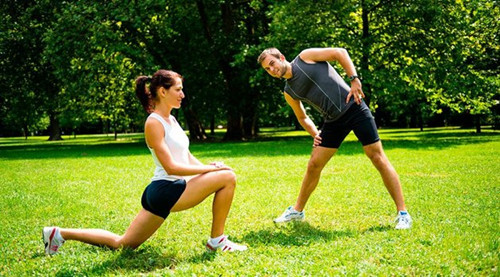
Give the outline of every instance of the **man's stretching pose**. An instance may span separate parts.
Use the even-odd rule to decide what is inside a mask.
[[[362,144],[364,151],[379,172],[387,189],[394,201],[398,210],[396,229],[407,229],[411,227],[412,220],[406,209],[401,186],[398,175],[386,156],[383,149],[372,114],[363,100],[364,94],[354,66],[346,50],[342,48],[314,48],[303,50],[293,61],[288,62],[280,51],[275,48],[268,48],[259,55],[258,61],[265,70],[273,77],[286,79],[284,94],[285,99],[292,109],[302,127],[314,138],[313,149],[295,206],[288,207],[282,215],[273,221],[279,223],[305,219],[304,208],[311,194],[317,186],[322,169],[336,152],[347,135],[353,130],[356,136]],[[319,132],[312,121],[307,115],[301,102],[305,102],[320,112],[324,118],[324,124]],[[329,61],[338,61],[347,73],[351,82],[350,88],[328,62]]]

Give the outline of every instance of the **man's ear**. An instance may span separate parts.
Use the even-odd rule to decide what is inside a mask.
[[[282,54],[280,54],[280,59],[281,61],[285,61],[285,56]]]

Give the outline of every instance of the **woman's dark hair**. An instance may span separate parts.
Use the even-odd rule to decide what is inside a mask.
[[[176,78],[184,79],[181,75],[173,71],[161,69],[155,72],[153,76],[139,76],[136,80],[136,85],[135,92],[136,90],[136,95],[140,101],[144,109],[148,113],[152,113],[154,109],[154,101],[156,98],[158,89],[162,87],[168,89],[176,83]],[[148,89],[145,83],[150,82],[149,88]]]

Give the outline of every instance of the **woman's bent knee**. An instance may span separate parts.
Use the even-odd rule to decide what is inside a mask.
[[[130,236],[128,239],[127,236],[124,235],[114,241],[114,243],[111,247],[114,249],[126,248],[131,249],[135,249],[141,245],[142,243],[143,242],[138,242],[130,239]]]
[[[225,179],[222,181],[228,186],[235,186],[236,184],[236,180],[237,178],[235,172],[231,170],[225,170],[221,172],[221,173],[223,177],[221,178]]]
[[[113,245],[112,249],[118,249],[122,248],[131,249],[133,250],[140,246],[142,243],[131,241],[124,240],[123,237],[115,241],[115,245]]]

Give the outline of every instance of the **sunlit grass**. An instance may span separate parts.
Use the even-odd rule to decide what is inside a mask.
[[[64,137],[64,141],[48,142],[46,137],[0,138],[0,276],[57,275],[61,276],[114,275],[249,275],[279,275],[283,276],[322,275],[498,275],[500,226],[500,203],[498,197],[500,190],[500,137],[498,132],[484,130],[480,135],[469,129],[441,128],[421,132],[417,129],[387,130],[380,131],[387,154],[400,176],[409,210],[414,219],[414,228],[408,231],[395,231],[393,227],[395,208],[377,172],[363,153],[360,145],[351,134],[324,171],[319,185],[306,207],[307,222],[288,226],[275,226],[271,220],[295,201],[311,150],[311,139],[302,131],[264,129],[262,139],[240,142],[191,143],[191,151],[203,162],[222,160],[233,167],[238,176],[238,187],[226,229],[231,238],[249,245],[250,249],[246,253],[212,255],[205,252],[203,242],[208,238],[211,218],[211,198],[191,210],[172,214],[156,234],[136,251],[113,251],[70,241],[65,244],[60,254],[51,258],[44,256],[41,240],[41,227],[48,225],[82,228],[103,228],[121,234],[140,208],[140,197],[153,172],[152,161],[141,134],[120,135],[117,142],[112,135]]]

